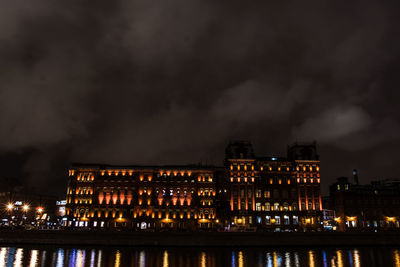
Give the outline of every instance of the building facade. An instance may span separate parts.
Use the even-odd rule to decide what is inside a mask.
[[[220,169],[214,167],[206,168],[195,166],[126,166],[88,165],[74,164],[69,172],[69,180],[67,192],[67,200],[66,213],[68,220],[65,226],[99,228],[126,228],[138,230],[185,229],[212,228],[217,221],[216,212],[217,177],[222,173]]]
[[[250,230],[283,231],[316,230],[321,228],[320,220],[322,208],[320,191],[319,162],[315,144],[295,144],[289,147],[287,157],[255,157],[251,143],[242,141],[234,141],[227,146],[224,167],[196,166],[119,166],[87,164],[73,164],[69,171],[66,212],[67,219],[64,226],[73,227],[106,228],[118,228],[140,230],[153,230],[160,231],[164,229],[187,230],[224,228],[233,231],[243,229]]]
[[[320,222],[322,208],[320,188],[319,162],[315,144],[295,144],[288,148],[288,157],[256,157],[250,142],[232,142],[227,146],[225,164],[229,170],[230,212],[232,225],[249,226],[269,231],[291,231],[320,229]]]
[[[357,171],[353,170],[354,182],[352,182],[346,177],[341,177],[336,180],[338,181],[330,186],[330,195],[327,201],[329,208],[336,211],[335,223],[338,231],[370,231],[393,230],[400,227],[399,221],[400,215],[400,180],[391,180],[375,181],[370,184],[362,185],[358,184],[358,178]]]

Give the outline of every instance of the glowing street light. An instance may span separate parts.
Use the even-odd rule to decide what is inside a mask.
[[[24,212],[28,211],[30,207],[28,207],[30,206],[26,204],[22,206],[24,207],[23,208]]]
[[[14,207],[15,206],[11,203],[10,202],[7,206],[7,208],[10,212]]]
[[[44,209],[42,207],[38,207],[37,210],[38,213],[42,213]]]

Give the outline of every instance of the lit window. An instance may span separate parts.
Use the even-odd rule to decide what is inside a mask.
[[[271,216],[266,216],[266,225],[270,225],[271,223]]]
[[[256,211],[261,211],[261,203],[256,203]]]
[[[285,215],[284,216],[284,223],[283,221],[284,225],[289,225],[290,223],[289,216]]]

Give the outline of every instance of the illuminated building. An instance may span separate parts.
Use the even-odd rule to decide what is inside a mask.
[[[67,191],[67,200],[66,213],[69,218],[65,226],[99,228],[112,228],[119,227],[144,230],[149,229],[157,230],[165,228],[180,229],[212,228],[216,222],[216,208],[217,180],[221,172],[221,168],[194,166],[126,166],[90,165],[74,164],[69,171],[69,181]]]
[[[278,231],[320,228],[320,220],[322,208],[320,189],[319,161],[316,152],[316,144],[295,144],[288,148],[288,157],[255,157],[251,143],[243,141],[230,142],[226,150],[225,164],[229,172],[230,212],[232,226],[256,227],[258,229],[266,229],[272,231]]]
[[[117,227],[141,230],[182,229],[216,228],[227,227],[233,230],[237,227],[277,231],[307,229],[315,229],[320,227],[321,203],[320,188],[319,163],[315,144],[296,144],[288,148],[288,157],[255,157],[252,146],[249,142],[238,141],[230,143],[226,149],[225,167],[214,167],[193,165],[183,166],[119,166],[88,164],[75,164],[70,167],[67,194],[66,217],[65,227],[113,228]]]
[[[338,181],[330,186],[330,195],[327,201],[329,208],[335,210],[336,215],[335,222],[338,230],[343,231],[364,231],[368,230],[373,231],[392,230],[400,227],[399,219],[400,217],[400,180],[389,180],[375,181],[370,184],[362,185],[358,184],[358,175],[356,170],[353,171],[354,179],[354,183],[349,181],[348,177],[341,177],[336,180]]]

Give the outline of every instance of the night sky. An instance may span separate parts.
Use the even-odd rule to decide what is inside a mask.
[[[330,183],[340,176],[350,176],[353,168],[358,168],[361,184],[376,179],[399,178],[400,131],[399,50],[400,44],[399,1],[318,1],[154,0],[142,1],[130,0],[96,1],[74,0],[64,1],[42,0],[28,1],[16,0],[0,2],[0,168],[1,191],[14,187],[34,192],[62,195],[65,191],[67,168],[71,162],[88,162],[118,164],[173,164],[204,163],[222,165],[225,147],[231,139],[252,140],[256,154],[285,156],[287,145],[297,141],[317,141],[321,161],[322,185],[325,194]]]

